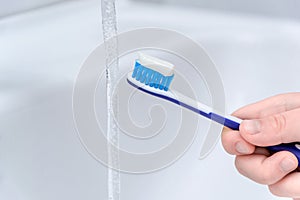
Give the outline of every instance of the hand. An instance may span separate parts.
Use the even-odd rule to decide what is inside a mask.
[[[222,135],[222,142],[225,149],[229,154],[236,155],[235,164],[238,171],[243,175],[258,183],[268,185],[270,192],[277,196],[296,198],[300,198],[300,172],[294,172],[298,165],[297,159],[292,153],[285,151],[278,152],[272,155],[265,149],[263,147],[285,143],[300,141],[300,93],[290,93],[275,96],[253,104],[243,107],[232,114],[235,116],[243,119],[239,131],[235,131],[228,129],[224,129]]]

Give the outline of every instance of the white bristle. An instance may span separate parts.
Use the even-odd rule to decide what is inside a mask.
[[[173,75],[174,71],[174,65],[168,62],[151,56],[141,53],[139,53],[139,58],[140,64],[146,67],[154,70],[161,73],[161,74],[165,76],[169,76]]]

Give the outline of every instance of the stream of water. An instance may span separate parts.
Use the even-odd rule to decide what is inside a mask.
[[[117,29],[116,13],[115,4],[115,0],[101,0],[102,16],[102,23],[103,35],[106,53],[106,79],[107,113],[107,121],[108,161],[108,165],[112,167],[108,167],[108,200],[120,200],[120,180],[119,161],[119,130],[116,122],[114,118],[118,116],[118,96],[112,94],[116,87],[118,71],[118,52]]]

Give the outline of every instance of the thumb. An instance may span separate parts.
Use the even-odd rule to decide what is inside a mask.
[[[242,137],[249,142],[255,145],[260,146],[267,146],[300,141],[300,109],[291,110],[283,113],[281,113],[264,118],[251,120],[245,120],[241,123],[240,128],[240,132]]]

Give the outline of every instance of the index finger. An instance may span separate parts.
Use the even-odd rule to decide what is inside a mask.
[[[287,94],[282,94],[271,97],[268,98],[258,102],[248,105],[239,109],[232,114],[234,116],[238,117],[242,119],[255,119],[262,118],[279,113],[285,112],[290,110],[295,109],[300,107],[300,93],[285,93]]]

